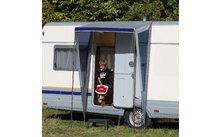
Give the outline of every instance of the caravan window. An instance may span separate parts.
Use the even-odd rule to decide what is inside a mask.
[[[77,53],[76,49],[74,45],[55,45],[54,52],[54,67],[53,65],[54,70],[63,70],[68,71],[77,70]]]

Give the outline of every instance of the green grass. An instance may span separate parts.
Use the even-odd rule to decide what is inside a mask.
[[[79,120],[74,120],[72,121],[68,119],[67,120],[59,118],[55,118],[54,115],[69,115],[69,112],[64,111],[45,108],[43,108],[42,119],[42,133],[43,137],[178,137],[179,135],[179,130],[177,129],[159,128],[141,129],[137,130],[136,128],[135,132],[132,128],[130,128],[125,125],[116,126],[110,126],[109,130],[104,130],[104,129],[103,125],[97,125],[97,127],[93,127],[85,128],[84,123],[82,120],[78,119]],[[74,114],[72,115],[80,115],[78,114],[72,113]]]

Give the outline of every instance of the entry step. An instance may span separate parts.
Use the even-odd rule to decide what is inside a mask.
[[[92,123],[92,126],[96,126],[96,123],[103,123],[104,125],[104,129],[107,130],[108,130],[109,126],[109,124],[112,124],[112,120],[110,119],[88,119],[86,127],[88,128],[90,123]]]

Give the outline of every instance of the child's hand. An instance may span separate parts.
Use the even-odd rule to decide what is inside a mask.
[[[101,74],[100,72],[100,78],[105,78],[106,74],[102,72]]]
[[[102,84],[101,79],[102,78],[98,77],[98,81],[101,86]]]

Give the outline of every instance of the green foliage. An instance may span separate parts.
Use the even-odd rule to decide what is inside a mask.
[[[165,1],[164,3],[166,8],[163,12],[165,13],[164,18],[165,20],[170,21],[175,20],[179,20],[179,0],[163,0]]]
[[[53,9],[55,9],[55,6],[51,4],[48,0],[42,0],[42,25],[43,25],[49,22],[53,22],[62,21],[64,17],[62,12],[57,12]]]
[[[179,1],[177,0],[121,0],[43,0],[43,13],[42,18],[43,16],[42,23],[44,26],[47,22],[66,21],[110,21],[143,20],[143,17],[146,17],[147,20],[160,21],[166,20],[168,21],[175,20],[179,20]]]

